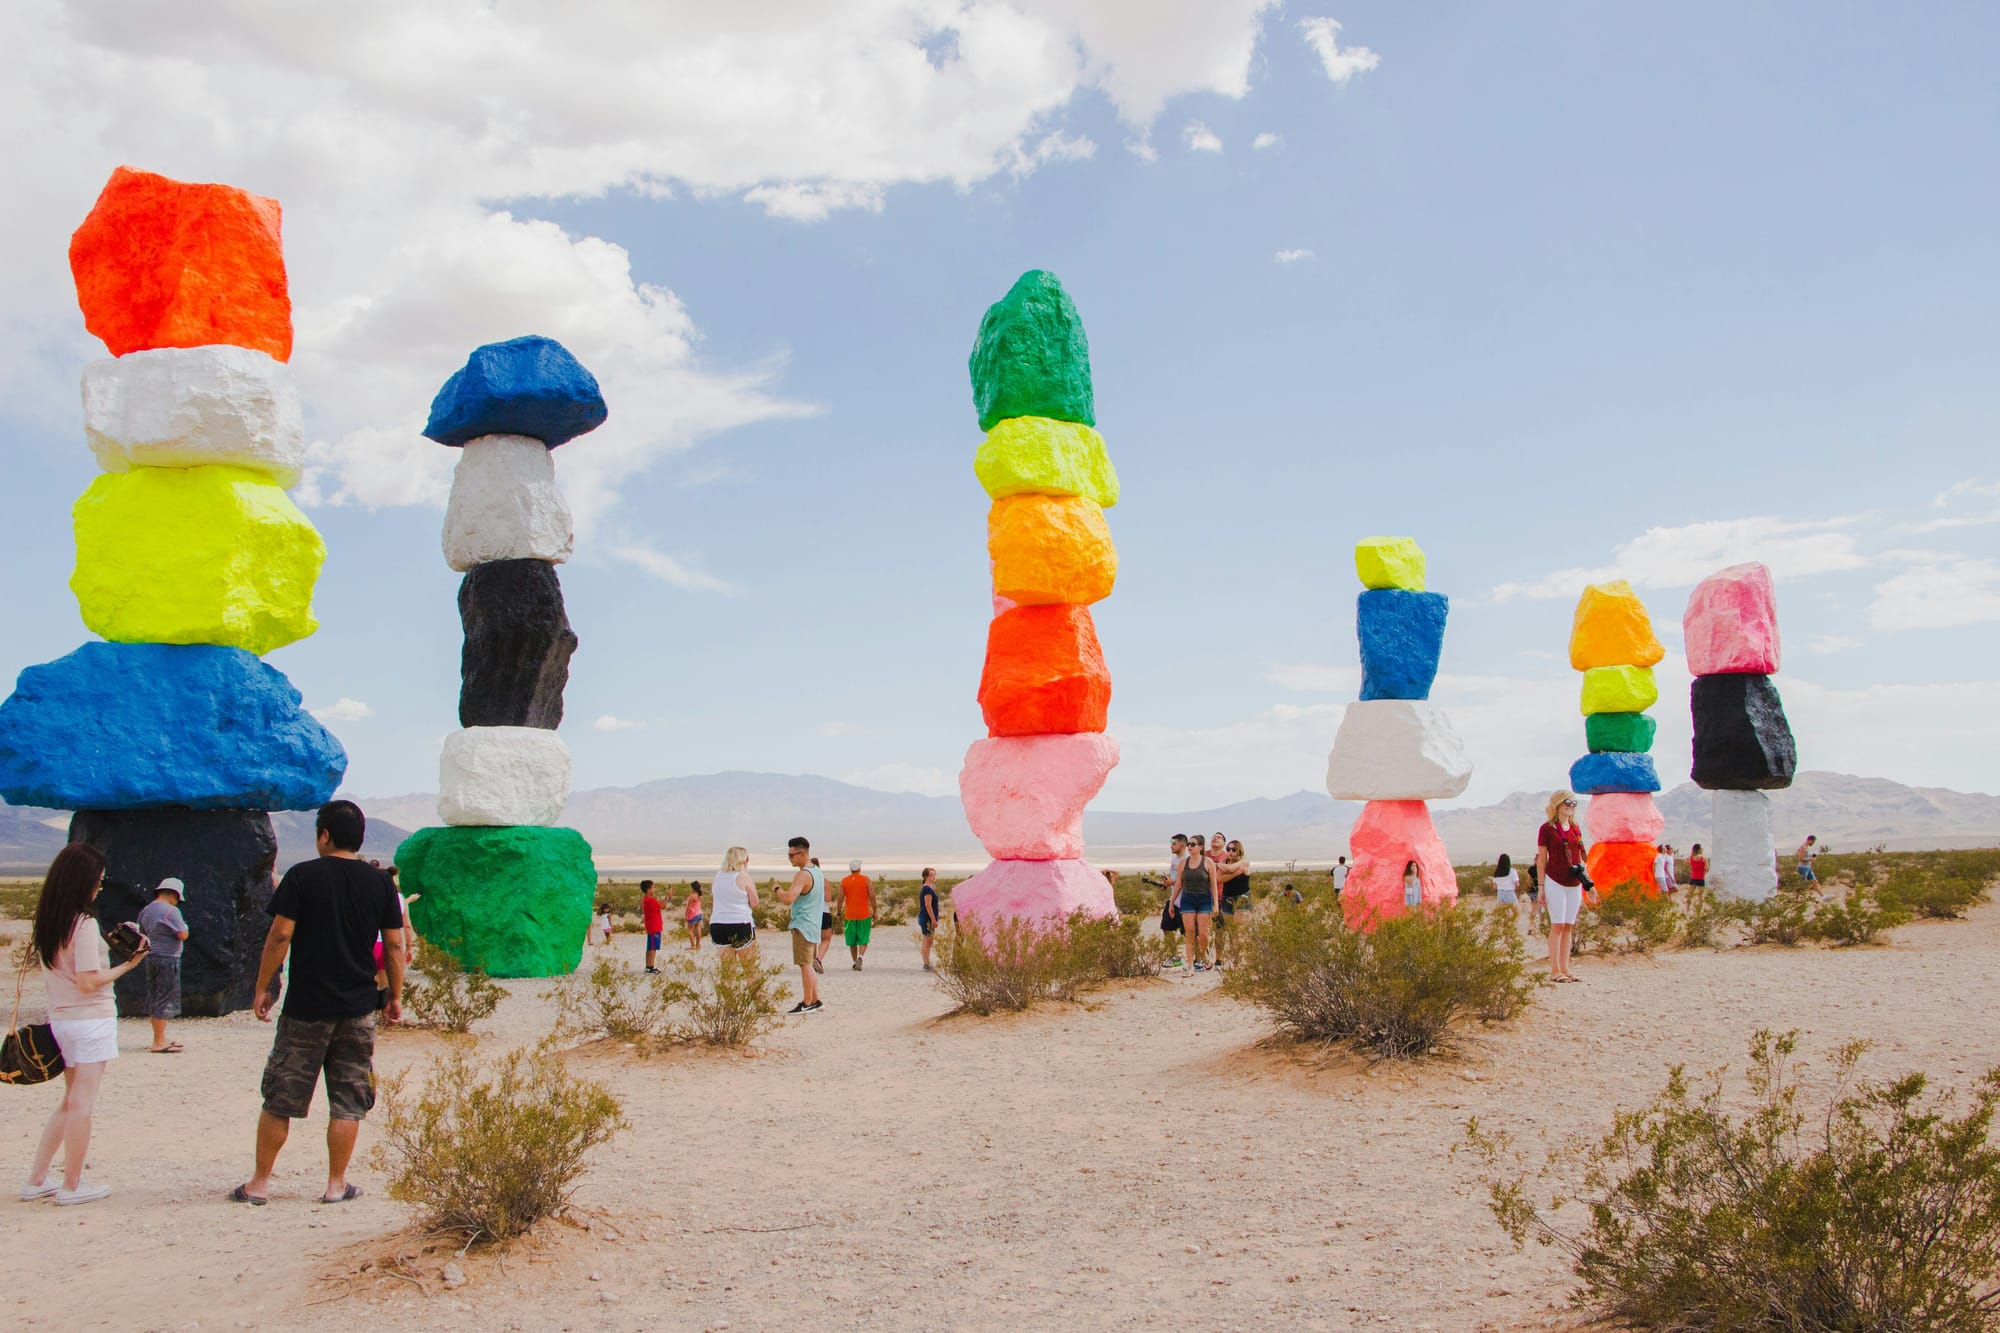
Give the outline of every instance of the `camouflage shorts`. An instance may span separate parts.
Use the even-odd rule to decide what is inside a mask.
[[[331,1119],[361,1121],[376,1102],[372,1058],[375,1033],[375,1016],[325,1021],[308,1021],[281,1014],[262,1081],[263,1111],[285,1120],[305,1117],[310,1109],[315,1085],[324,1072]]]

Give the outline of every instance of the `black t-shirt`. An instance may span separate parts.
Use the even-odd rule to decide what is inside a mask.
[[[402,910],[393,883],[385,872],[357,859],[323,857],[295,865],[284,875],[267,909],[270,916],[287,918],[296,923],[290,953],[290,979],[282,1008],[285,1015],[308,1022],[363,1017],[376,1009],[374,945],[380,931],[403,928]]]

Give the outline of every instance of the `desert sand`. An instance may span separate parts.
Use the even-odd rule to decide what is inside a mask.
[[[1915,924],[1876,950],[1729,950],[1577,964],[1588,984],[1548,988],[1522,1021],[1474,1036],[1451,1058],[1373,1067],[1349,1054],[1270,1046],[1258,1014],[1217,994],[1212,975],[1121,985],[1078,1005],[995,1019],[949,1017],[905,927],[881,931],[865,973],[830,954],[823,1015],[789,1022],[754,1056],[588,1049],[574,1063],[621,1095],[634,1127],[595,1157],[571,1219],[502,1254],[474,1251],[460,1262],[467,1284],[448,1291],[439,1277],[453,1243],[421,1239],[361,1150],[359,1202],[321,1206],[323,1105],[296,1127],[266,1209],[226,1203],[223,1192],[246,1175],[268,1029],[248,1015],[177,1025],[184,1055],[148,1055],[144,1022],[127,1021],[100,1107],[90,1175],[115,1187],[110,1200],[78,1208],[0,1201],[0,1324],[16,1328],[350,1328],[359,1320],[414,1329],[1571,1329],[1565,1274],[1551,1251],[1516,1253],[1488,1218],[1466,1157],[1449,1153],[1469,1115],[1522,1133],[1588,1134],[1659,1087],[1671,1065],[1738,1064],[1754,1029],[1799,1027],[1812,1057],[1858,1035],[1879,1043],[1864,1067],[1878,1073],[1917,1067],[1960,1085],[1999,1060],[1999,907],[1982,907],[1969,923]],[[480,1044],[491,1051],[538,1038],[551,1020],[536,982],[515,982]],[[0,1141],[19,1175],[54,1089],[0,1089]],[[380,1069],[422,1067],[442,1039],[404,1030],[381,1039]],[[611,948],[636,961],[641,937],[622,934]]]

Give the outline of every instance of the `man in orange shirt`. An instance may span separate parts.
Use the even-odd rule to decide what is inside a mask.
[[[861,873],[861,861],[850,860],[850,873],[840,882],[845,942],[850,951],[853,970],[862,970],[872,931],[871,880]]]

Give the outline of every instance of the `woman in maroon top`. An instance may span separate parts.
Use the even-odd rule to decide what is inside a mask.
[[[1568,970],[1575,924],[1582,905],[1585,856],[1582,834],[1576,822],[1577,798],[1566,789],[1552,793],[1547,808],[1548,818],[1539,831],[1535,866],[1551,923],[1548,942],[1551,981],[1572,982],[1579,980]]]

